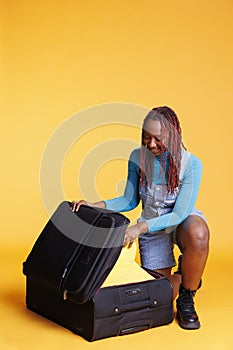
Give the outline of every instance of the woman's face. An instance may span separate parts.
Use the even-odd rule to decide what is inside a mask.
[[[166,149],[165,145],[163,143],[164,139],[164,135],[162,135],[162,129],[161,124],[159,120],[155,120],[149,119],[146,123],[144,127],[142,138],[142,141],[143,145],[147,147],[151,152],[154,156],[160,156]]]

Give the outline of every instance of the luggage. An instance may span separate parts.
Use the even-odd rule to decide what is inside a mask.
[[[99,209],[87,206],[81,206],[78,212],[72,212],[69,202],[62,202],[45,227],[36,242],[24,265],[23,270],[25,274],[42,285],[65,299],[69,292],[69,296],[75,293],[76,299],[79,303],[83,303],[95,295],[96,291],[101,285],[117,260],[122,248],[126,228],[129,223],[129,219],[118,213],[114,213],[107,210]]]
[[[122,335],[132,333],[172,322],[174,317],[173,312],[172,287],[169,281],[163,276],[159,274],[154,274],[154,279],[145,281],[100,288],[102,284],[117,260],[121,251],[125,233],[129,221],[124,215],[106,210],[85,206],[81,206],[78,212],[72,213],[69,202],[62,202],[46,225],[23,265],[23,271],[26,276],[26,304],[29,309],[61,325],[90,341],[118,335]]]

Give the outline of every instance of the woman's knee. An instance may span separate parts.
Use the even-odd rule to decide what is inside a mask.
[[[208,251],[209,243],[209,237],[210,235],[208,227],[206,223],[201,217],[193,215],[190,215],[182,224],[178,226],[176,234],[176,237],[178,244],[183,251],[188,248],[190,248],[195,249],[200,251],[200,253],[205,253],[203,252]]]

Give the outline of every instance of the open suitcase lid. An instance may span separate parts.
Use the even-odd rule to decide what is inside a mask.
[[[87,206],[81,206],[77,212],[73,212],[70,207],[70,203],[64,201],[58,207],[38,238],[26,260],[23,264],[23,272],[24,274],[65,299],[70,297],[78,303],[84,303],[93,297],[115,264],[120,254],[124,239],[125,231],[130,221],[124,215],[104,209]]]

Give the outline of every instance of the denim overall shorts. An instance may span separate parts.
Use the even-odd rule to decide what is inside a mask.
[[[144,268],[155,270],[176,266],[176,263],[173,251],[175,241],[176,226],[157,231],[143,234],[139,236],[139,244],[141,264]],[[141,216],[138,221],[138,222],[153,218],[172,212],[179,190],[175,190],[174,194],[169,194],[165,186],[152,183],[150,186],[140,186],[139,191],[143,209]],[[182,159],[180,176],[181,182],[183,175],[188,160],[188,151]],[[203,213],[196,208],[194,208],[190,215],[196,215],[200,216],[205,220]]]

